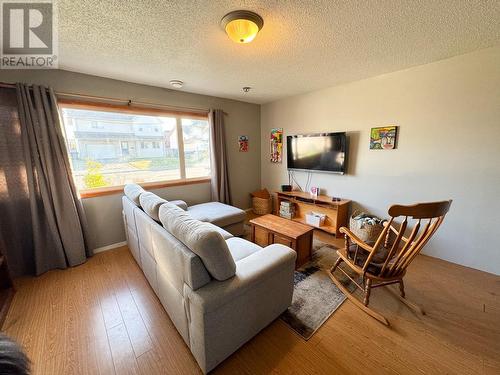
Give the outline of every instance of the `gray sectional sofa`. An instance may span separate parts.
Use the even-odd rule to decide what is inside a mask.
[[[296,253],[288,247],[276,244],[264,248],[236,236],[225,229],[229,229],[234,233],[243,233],[240,209],[214,202],[208,203],[205,211],[202,204],[189,208],[183,201],[168,202],[136,185],[126,185],[123,200],[123,213],[128,245],[133,255],[175,326],[205,374],[210,371],[280,315],[291,304],[293,289],[293,277]]]

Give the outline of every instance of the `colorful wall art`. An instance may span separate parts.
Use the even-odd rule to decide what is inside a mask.
[[[239,151],[240,152],[248,152],[249,143],[249,139],[247,136],[243,135],[242,135],[238,137]]]
[[[281,163],[282,161],[283,139],[283,129],[281,128],[274,128],[271,130],[270,139],[270,146],[271,156],[270,161],[273,163]]]
[[[370,138],[370,149],[395,149],[397,140],[397,126],[388,126],[384,127],[377,127],[371,129]]]

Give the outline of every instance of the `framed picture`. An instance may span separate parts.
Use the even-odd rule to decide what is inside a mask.
[[[274,163],[281,163],[282,161],[283,139],[283,129],[281,128],[274,128],[271,130],[270,139],[270,146],[271,156],[270,161]]]
[[[243,135],[238,137],[239,151],[240,152],[248,152],[249,140],[247,136]]]
[[[370,139],[370,149],[380,150],[385,149],[395,149],[397,141],[397,132],[398,126],[387,126],[381,127],[371,128]]]

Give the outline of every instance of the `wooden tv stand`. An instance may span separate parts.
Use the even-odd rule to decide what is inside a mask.
[[[277,196],[275,210],[275,214],[279,216],[279,208],[282,201],[286,200],[294,203],[295,209],[295,217],[291,220],[306,224],[305,217],[306,213],[313,211],[319,213],[326,214],[325,224],[320,227],[314,227],[331,234],[338,236],[342,235],[338,230],[343,226],[348,226],[348,212],[350,200],[333,201],[331,196],[321,195],[315,197],[308,193],[295,191],[290,192],[276,192]]]

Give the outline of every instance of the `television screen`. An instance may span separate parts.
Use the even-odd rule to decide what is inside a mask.
[[[319,171],[344,174],[346,169],[347,145],[346,132],[333,133],[311,134],[287,136],[287,169],[298,170]]]

